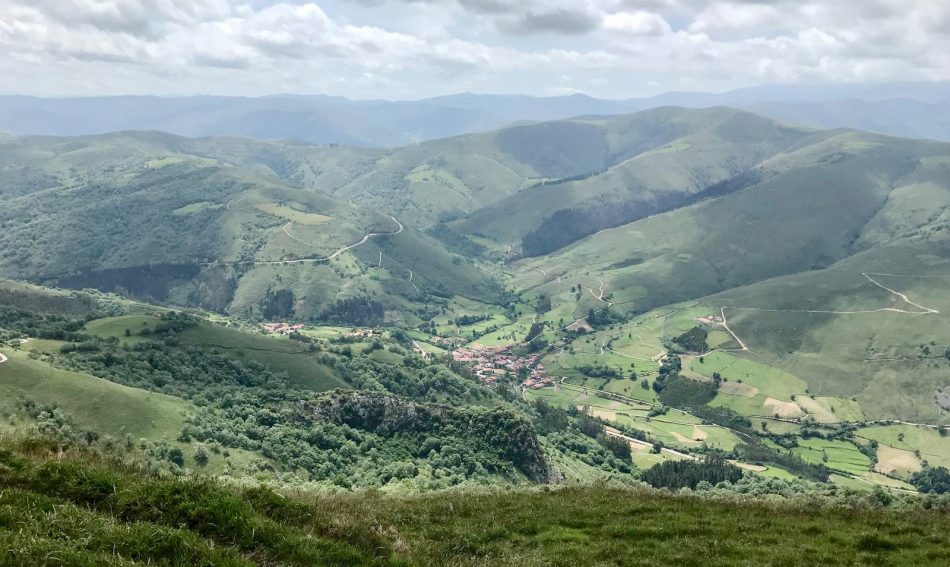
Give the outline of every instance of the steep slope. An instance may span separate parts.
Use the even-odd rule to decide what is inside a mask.
[[[756,504],[695,496],[673,496],[652,490],[593,487],[546,491],[452,491],[435,494],[386,496],[375,492],[327,494],[299,490],[285,495],[266,487],[229,485],[202,478],[163,479],[76,446],[59,449],[53,440],[21,435],[4,437],[0,446],[0,518],[0,562],[11,565],[30,565],[53,558],[72,565],[155,565],[164,562],[191,565],[430,565],[434,564],[524,566],[587,563],[593,557],[624,564],[704,563],[711,565],[811,564],[844,565],[848,563],[938,565],[947,563],[948,518],[940,509],[877,509],[868,501],[857,510],[824,508],[818,514],[802,500]],[[629,546],[629,537],[645,538],[650,545]],[[630,527],[628,517],[637,517],[637,527]]]
[[[473,218],[458,225],[463,231],[474,232],[478,227],[491,234],[510,222],[521,222],[520,214],[529,214],[541,201],[558,203],[557,197],[550,197],[562,183],[574,179],[592,179],[591,186],[610,168],[649,150],[657,150],[677,139],[717,122],[721,123],[736,112],[719,109],[703,111],[663,108],[632,115],[582,118],[515,126],[490,133],[461,136],[393,150],[378,161],[374,170],[332,194],[396,211],[411,221],[426,225],[473,213]],[[569,190],[574,185],[563,183]],[[486,218],[494,223],[486,226]]]
[[[725,108],[694,111],[666,108],[639,113],[628,117],[611,117],[598,122],[611,146],[604,168],[578,180],[563,179],[537,185],[481,211],[457,225],[458,230],[508,243],[520,242],[524,254],[530,256],[549,253],[593,232],[687,204],[699,194],[731,191],[755,181],[759,175],[752,170],[767,158],[823,135],[779,125],[761,117]],[[731,181],[734,186],[720,185]]]
[[[4,142],[0,156],[0,190],[5,202],[0,214],[0,273],[12,277],[49,281],[72,287],[94,287],[107,290],[122,289],[137,296],[247,315],[262,315],[269,294],[285,289],[308,299],[302,310],[282,309],[273,315],[317,317],[336,300],[378,292],[384,309],[417,311],[431,290],[446,294],[469,293],[481,300],[491,300],[495,292],[488,278],[468,262],[447,269],[454,259],[435,239],[405,229],[402,223],[388,214],[347,203],[314,189],[336,187],[366,164],[360,154],[329,148],[261,143],[227,139],[191,140],[158,133],[119,133],[95,137],[73,138],[14,138]],[[369,271],[369,267],[383,267],[380,247],[385,239],[393,249],[421,251],[404,256],[407,265],[388,263],[392,271]],[[273,170],[286,173],[297,158],[306,161],[308,178],[295,187]],[[415,317],[407,312],[393,317]],[[273,157],[286,149],[280,161]],[[407,282],[412,269],[415,281]]]
[[[569,280],[571,274],[593,274],[606,281],[616,300],[627,309],[646,309],[786,274],[820,268],[936,221],[947,204],[950,185],[945,177],[950,147],[943,144],[895,139],[869,134],[840,132],[816,143],[781,154],[760,164],[760,174],[749,186],[726,195],[598,233],[549,256],[524,262],[522,275],[540,268]],[[640,289],[624,296],[625,290]]]
[[[950,270],[950,149],[944,144],[893,139],[870,134],[840,131],[824,140],[779,155],[762,163],[763,179],[739,191],[601,232],[546,257],[513,264],[514,285],[548,297],[566,324],[602,309],[636,315],[673,303],[666,311],[691,313],[686,328],[718,320],[711,328],[733,336],[719,347],[755,362],[783,370],[806,382],[811,393],[859,403],[865,416],[945,423],[949,404],[941,393],[948,387],[945,352],[950,347],[946,283]]]

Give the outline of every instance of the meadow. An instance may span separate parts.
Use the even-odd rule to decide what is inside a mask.
[[[71,565],[138,565],[143,564],[210,565],[284,564],[289,565],[617,565],[693,564],[714,565],[941,565],[950,560],[950,520],[945,512],[917,509],[913,514],[885,509],[869,500],[855,508],[816,507],[816,501],[758,502],[677,495],[654,490],[599,487],[499,491],[470,490],[418,495],[381,495],[375,492],[337,493],[297,491],[280,495],[265,487],[227,485],[200,478],[169,479],[145,474],[131,465],[69,449],[57,456],[55,445],[33,437],[3,433],[0,444],[0,563],[46,562],[51,557]]]

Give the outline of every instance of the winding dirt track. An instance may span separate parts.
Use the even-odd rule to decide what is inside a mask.
[[[594,298],[610,307],[612,303],[604,299],[603,298],[606,289],[607,283],[600,279],[600,287],[597,294],[595,294],[593,288],[587,288],[588,290]]]
[[[725,313],[725,307],[722,307],[721,310],[722,326],[737,342],[739,344],[742,351],[749,351],[748,347],[745,344],[738,336],[738,335],[729,328]]]
[[[725,312],[726,309],[745,311],[771,313],[799,313],[845,315],[852,315],[871,314],[889,312],[910,315],[927,315],[940,314],[939,310],[924,306],[909,299],[907,295],[882,284],[871,276],[881,276],[915,278],[941,278],[945,276],[923,276],[865,272],[860,274],[874,285],[898,297],[905,303],[920,310],[914,311],[893,307],[886,307],[870,310],[838,311],[833,310],[779,309],[773,309],[727,306],[721,307],[720,312],[722,320],[722,328],[728,332],[738,343],[741,351],[745,351],[754,354],[733,330],[729,327]]]
[[[381,233],[371,233],[367,234],[359,241],[354,244],[341,248],[329,256],[322,258],[306,258],[291,260],[254,261],[249,263],[255,265],[274,265],[291,264],[313,262],[328,261],[333,259],[345,252],[355,248],[365,243],[370,239],[378,236],[393,235],[399,234],[404,231],[404,226],[393,216],[389,216],[398,226],[397,231]],[[293,237],[287,230],[288,225],[284,225],[284,232],[293,239],[306,245],[313,247],[314,245]]]
[[[614,428],[609,426],[605,426],[604,431],[606,435],[623,439],[633,444],[643,447],[648,447],[652,448],[653,444],[648,442],[633,438],[626,435]],[[697,460],[697,457],[671,449],[663,447],[660,452],[689,460]]]
[[[235,204],[239,202],[245,198],[251,193],[248,191],[243,194],[238,198],[235,200],[228,201],[226,205],[226,210],[230,210],[232,204]]]

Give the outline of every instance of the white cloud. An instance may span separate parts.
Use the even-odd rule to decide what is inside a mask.
[[[640,36],[655,36],[667,34],[672,31],[671,27],[661,15],[655,13],[640,10],[632,12],[620,12],[608,14],[603,18],[603,25],[605,29],[622,33]]]
[[[281,2],[206,0],[0,0],[0,71],[7,91],[46,94],[84,94],[138,92],[199,92],[257,94],[279,91],[324,92],[360,97],[419,97],[461,90],[551,92],[566,88],[561,76],[570,76],[570,85],[600,96],[629,97],[660,86],[694,85],[709,90],[773,81],[840,81],[950,79],[950,3],[927,0],[863,0],[859,11],[851,0],[734,0],[722,2],[695,0],[397,0]]]

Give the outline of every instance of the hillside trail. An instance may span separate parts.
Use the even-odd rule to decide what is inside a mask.
[[[607,285],[605,281],[597,279],[600,283],[599,290],[595,290],[590,287],[581,286],[584,290],[588,291],[593,298],[605,304],[609,307],[613,304],[603,298],[606,291]],[[549,275],[544,269],[536,267],[532,269],[542,274],[545,278],[553,280],[556,283],[564,283],[561,275]]]
[[[0,364],[7,362],[8,358],[2,353],[0,353]]]
[[[728,322],[726,317],[725,312],[726,307],[721,307],[720,311],[722,320],[722,325],[723,329],[727,331],[738,343],[741,351],[749,351],[748,347],[728,325]]]
[[[630,437],[624,434],[618,430],[609,426],[605,426],[604,432],[609,436],[620,438],[625,440],[632,444],[642,447],[650,447],[652,450],[653,444],[648,442]],[[665,448],[661,448],[661,452],[681,458],[689,460],[697,460],[697,457],[671,449],[663,447]]]
[[[614,304],[602,298],[608,285],[602,280],[598,280],[601,285],[597,294],[591,287],[580,286],[589,292],[593,298],[605,304],[605,307],[594,312],[596,315],[605,311]],[[576,319],[567,325],[560,328],[545,332],[532,340],[551,333],[552,332],[558,332],[566,330],[579,323],[586,320],[589,316],[583,316]],[[545,270],[536,267],[532,269],[542,274],[545,278],[550,279],[558,283],[564,283],[560,275],[556,276],[548,274]]]
[[[390,218],[395,222],[398,227],[396,231],[380,233],[368,233],[359,241],[354,244],[341,248],[329,256],[322,258],[307,258],[291,260],[254,261],[250,263],[254,265],[277,265],[327,261],[331,260],[342,254],[363,244],[372,238],[380,236],[395,235],[402,233],[404,229],[403,224],[398,221],[394,216],[390,215]],[[314,245],[294,237],[289,233],[288,228],[292,223],[284,226],[284,232],[293,239],[310,247],[314,247]]]
[[[613,304],[602,297],[604,296],[607,284],[603,280],[599,280],[600,286],[597,295],[592,288],[587,288],[590,293],[594,298],[610,307]]]
[[[610,352],[622,357],[633,360],[644,362],[650,362],[659,363],[660,360],[667,355],[667,351],[661,347],[658,353],[649,359],[630,355],[620,352],[606,345],[606,341],[600,350],[602,350],[601,355],[605,354],[605,351]],[[635,331],[631,331],[633,335],[636,336],[642,346],[652,348],[657,346],[655,345],[651,345],[646,342],[642,335]]]
[[[421,293],[419,289],[413,281],[413,272],[412,270],[407,268],[408,272],[408,281],[417,293]]]
[[[848,311],[826,310],[790,309],[773,309],[746,307],[723,306],[719,309],[722,320],[721,326],[726,331],[736,340],[740,347],[739,351],[744,351],[757,356],[728,325],[728,321],[725,313],[726,309],[742,311],[774,313],[800,313],[842,315],[852,315],[871,314],[888,312],[912,315],[925,315],[940,314],[939,310],[914,302],[904,293],[895,290],[882,284],[871,276],[881,276],[915,278],[941,278],[946,276],[921,276],[868,272],[864,272],[860,274],[872,284],[901,299],[905,304],[915,307],[919,311],[914,311],[893,307],[886,307],[870,310],[856,310]]]
[[[232,204],[236,204],[248,196],[249,196],[250,192],[251,191],[247,191],[239,197],[237,199],[228,201],[226,205],[226,210],[231,210],[231,206]]]

